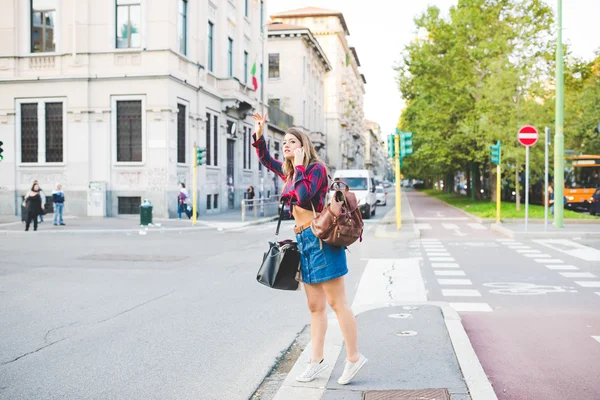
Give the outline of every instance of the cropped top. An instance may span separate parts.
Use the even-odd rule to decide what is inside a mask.
[[[328,182],[327,171],[324,165],[318,162],[310,164],[306,167],[301,165],[295,167],[293,175],[288,177],[283,173],[282,162],[271,157],[268,150],[263,136],[257,140],[256,134],[252,134],[255,141],[252,144],[256,149],[260,161],[265,167],[273,172],[281,178],[285,183],[281,195],[283,199],[287,200],[289,204],[295,204],[304,209],[312,210],[313,206],[316,212],[320,212],[324,209],[325,198],[328,188]]]

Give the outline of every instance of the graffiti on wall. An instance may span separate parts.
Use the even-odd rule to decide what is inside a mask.
[[[21,176],[21,181],[23,184],[30,185],[32,184],[34,180],[37,180],[42,188],[47,188],[46,190],[54,188],[57,183],[61,183],[63,186],[67,186],[68,184],[67,176],[63,173],[23,173]]]
[[[119,172],[117,176],[117,186],[125,186],[128,188],[136,189],[140,188],[141,178],[141,172]]]
[[[167,170],[164,168],[153,168],[148,171],[148,191],[164,191],[167,187],[168,181]]]

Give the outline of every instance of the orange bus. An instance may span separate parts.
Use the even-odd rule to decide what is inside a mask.
[[[600,155],[580,155],[578,156],[568,156],[565,174],[565,183],[564,194],[568,201],[567,207],[573,209],[583,209],[588,210],[594,193],[600,186]]]

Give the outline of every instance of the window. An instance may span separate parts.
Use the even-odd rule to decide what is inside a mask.
[[[206,201],[206,206],[207,210],[211,210],[212,203],[211,200],[212,195],[208,193]]]
[[[280,159],[280,152],[281,146],[279,141],[274,141],[274,158],[278,160]]]
[[[184,55],[187,55],[187,0],[179,0],[179,52]]]
[[[117,162],[142,162],[142,100],[125,100],[123,101],[116,101],[116,144]]]
[[[251,147],[252,135],[252,131],[250,127],[244,126],[243,131],[243,139],[244,143],[243,148],[243,161],[244,169],[251,169],[251,153],[252,145]]]
[[[249,0],[244,0],[245,4],[245,17],[249,17]]]
[[[46,99],[34,102],[25,101],[18,104],[18,119],[20,127],[20,163],[59,163],[64,161],[63,157],[64,131],[64,105],[63,101]]]
[[[218,144],[219,140],[218,133],[218,116],[208,112],[206,114],[206,165],[218,166]]]
[[[55,32],[56,20],[56,0],[31,0],[31,13],[30,17],[31,23],[31,53],[46,52],[52,52],[56,51],[56,36]]]
[[[214,72],[214,59],[213,55],[214,49],[214,24],[210,22],[208,24],[208,71],[213,72]]]
[[[118,214],[140,214],[141,197],[118,197]]]
[[[213,202],[213,207],[214,209],[218,209],[218,200],[219,196],[218,194],[214,194],[213,197],[214,201]]]
[[[116,48],[139,48],[141,45],[140,24],[141,26],[141,6],[138,0],[116,0]]]
[[[246,51],[244,51],[244,82],[247,86],[248,80],[248,52]]]
[[[229,38],[228,39],[228,71],[229,77],[233,77],[233,39]]]
[[[278,53],[274,54],[269,54],[269,78],[279,78],[280,76],[280,70],[279,68],[280,58]]]
[[[177,159],[179,163],[186,163],[186,108],[184,105],[178,104],[177,125]]]
[[[268,102],[269,107],[273,107],[280,108],[280,99],[272,98],[273,99],[269,99]]]

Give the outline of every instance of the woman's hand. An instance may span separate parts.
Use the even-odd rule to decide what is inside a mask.
[[[259,113],[255,113],[252,118],[255,120],[255,128],[254,130],[256,134],[256,139],[259,139],[263,134],[263,130],[265,123],[266,123],[268,114],[266,112],[264,116],[259,115],[261,114]]]
[[[299,148],[294,150],[294,167],[301,165],[304,165],[304,150],[303,148]]]

